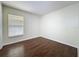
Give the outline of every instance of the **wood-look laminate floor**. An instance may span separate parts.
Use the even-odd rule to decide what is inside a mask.
[[[3,57],[76,57],[77,55],[77,48],[72,47],[67,45],[62,44],[48,39],[40,37],[36,38],[28,40],[13,44],[5,46],[4,46],[2,50],[0,50],[0,56]]]

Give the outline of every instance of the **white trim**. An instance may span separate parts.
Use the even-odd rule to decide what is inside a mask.
[[[2,44],[3,36],[1,35],[3,35],[2,31],[3,33],[2,28],[2,2],[0,2],[0,24],[1,22],[0,27],[1,27],[0,36],[0,49],[2,49],[3,45]]]
[[[59,42],[63,44],[64,44],[77,48],[77,54],[79,58],[79,46],[69,44],[62,41],[55,40],[53,41]],[[52,38],[45,36],[42,35],[42,37],[52,40],[54,40]]]
[[[15,42],[6,43],[4,46],[7,45],[19,42],[26,40],[32,39],[33,38],[42,37],[52,40],[54,39],[50,38],[46,36],[43,36],[39,35],[41,36],[36,36],[23,39],[20,40]],[[56,40],[53,40],[58,42],[59,42],[63,44],[70,45],[68,46],[76,47],[78,51],[78,58],[79,56],[79,48],[77,46],[68,44],[67,43]],[[2,46],[0,46],[0,49],[2,49]]]
[[[4,47],[0,46],[0,50],[1,49]]]
[[[79,48],[77,49],[78,53],[78,58],[79,56]]]
[[[5,43],[4,46],[7,45],[20,42],[25,40],[29,40],[30,39],[40,37],[38,36],[32,36],[34,37],[24,38],[26,39],[21,39],[17,41],[13,42]]]
[[[55,40],[53,41],[59,42],[63,44],[64,44],[77,48],[79,48],[79,47],[75,45],[69,44],[65,42],[57,40]],[[54,39],[46,36],[41,36],[48,39],[52,40]]]

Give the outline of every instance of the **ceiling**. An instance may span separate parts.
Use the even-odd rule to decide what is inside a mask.
[[[2,3],[5,5],[15,8],[19,9],[30,12],[40,15],[44,15],[50,12],[60,9],[73,4],[79,3],[78,1],[3,1]]]

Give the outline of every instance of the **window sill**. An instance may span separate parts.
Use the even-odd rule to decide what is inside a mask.
[[[7,37],[12,38],[19,37],[25,35],[23,34],[20,35],[10,36]]]

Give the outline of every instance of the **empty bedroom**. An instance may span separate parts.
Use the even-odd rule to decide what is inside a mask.
[[[0,1],[0,57],[79,57],[79,1]]]

